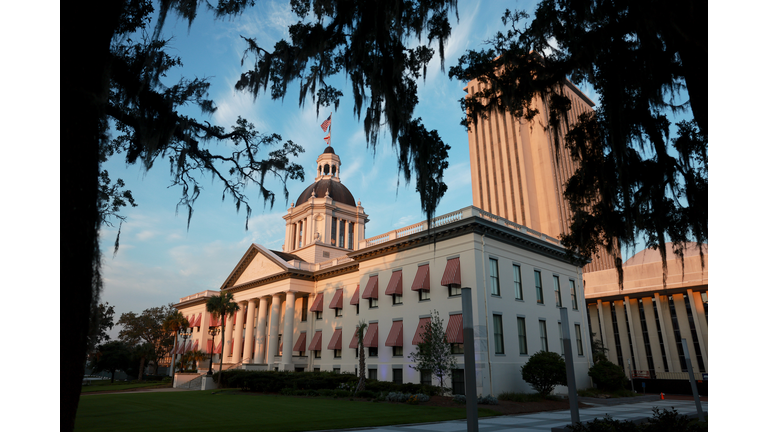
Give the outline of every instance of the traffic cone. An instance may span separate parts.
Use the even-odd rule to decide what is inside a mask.
[[[665,396],[663,392],[659,394],[661,395],[660,396],[661,400],[665,400]]]

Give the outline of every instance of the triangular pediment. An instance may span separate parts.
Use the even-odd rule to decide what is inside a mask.
[[[281,273],[293,268],[273,252],[260,245],[252,244],[223,284],[222,289],[230,288],[245,283],[265,278],[275,274]]]

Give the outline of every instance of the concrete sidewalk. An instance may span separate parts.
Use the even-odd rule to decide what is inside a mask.
[[[549,432],[554,428],[560,428],[570,423],[570,410],[517,415],[480,418],[479,423],[479,431],[484,432],[510,431],[521,432]],[[589,408],[580,409],[580,420],[584,422],[591,421],[597,418],[603,418],[606,414],[617,420],[633,419],[639,417],[652,417],[652,408],[657,407],[661,410],[674,408],[681,414],[696,414],[696,407],[693,401],[665,399],[667,400],[648,400],[618,405],[594,405]],[[374,432],[454,432],[467,430],[467,425],[465,420],[444,422],[416,424],[356,429]],[[707,413],[707,402],[702,401],[702,410]]]

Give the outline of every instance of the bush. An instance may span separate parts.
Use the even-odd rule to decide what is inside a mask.
[[[453,398],[453,402],[461,404],[466,404],[466,399],[465,395],[454,395]]]
[[[330,389],[322,389],[317,391],[320,396],[327,397],[333,397],[335,392],[334,390]]]
[[[539,351],[530,357],[528,361],[522,368],[522,378],[543,396],[549,395],[554,389],[555,385],[567,385],[566,370],[565,362],[561,355],[551,352]]]
[[[373,391],[367,389],[359,392],[354,396],[358,398],[371,399],[377,396],[376,395]]]
[[[594,364],[589,370],[588,374],[592,379],[597,388],[601,390],[606,390],[610,391],[624,389],[628,381],[621,367],[607,360],[603,360]]]
[[[497,398],[490,395],[484,397],[481,395],[478,399],[478,404],[493,405],[498,405],[499,403]]]
[[[401,392],[391,392],[386,395],[386,400],[392,402],[397,402],[401,403],[406,401],[408,397],[407,395]]]
[[[352,394],[350,391],[342,389],[338,389],[334,391],[334,396],[340,398],[350,397]]]
[[[573,432],[601,432],[605,431],[622,432],[664,432],[668,431],[681,432],[702,432],[707,430],[707,424],[695,420],[691,420],[684,416],[680,416],[674,408],[670,411],[664,409],[662,413],[657,408],[653,408],[653,417],[646,423],[637,424],[628,420],[621,421],[615,420],[608,416],[603,419],[596,419],[592,421],[584,423],[580,422],[570,427]]]

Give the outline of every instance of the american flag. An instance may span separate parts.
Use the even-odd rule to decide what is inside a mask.
[[[326,132],[331,123],[331,119],[332,113],[321,125],[322,130],[325,132]]]
[[[324,140],[329,146],[330,142],[331,136],[329,132],[328,134],[324,139]]]

